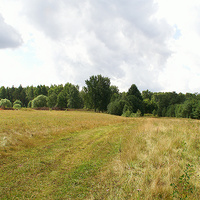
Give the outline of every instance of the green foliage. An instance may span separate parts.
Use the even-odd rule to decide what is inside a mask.
[[[132,113],[136,113],[138,109],[141,111],[142,115],[144,115],[144,106],[143,101],[142,101],[139,99],[134,95],[130,95],[126,97],[127,104],[126,102],[126,104],[128,108]]]
[[[144,90],[146,91],[142,91],[142,97],[143,99],[147,99],[151,100],[152,96],[153,96],[153,92],[148,91],[150,90]]]
[[[83,102],[79,92],[79,87],[68,83],[68,85],[65,85],[65,91],[67,87],[67,107],[70,108],[81,108],[83,104]]]
[[[6,99],[1,99],[0,103],[0,107],[3,108],[11,108],[12,106],[12,102],[11,104],[10,100]]]
[[[173,187],[173,192],[172,196],[173,198],[177,198],[181,200],[187,199],[189,194],[193,193],[194,188],[191,184],[190,181],[192,174],[193,176],[194,170],[193,165],[187,164],[183,174],[179,177],[179,181],[176,183],[172,183],[169,185]]]
[[[47,99],[47,103],[48,107],[50,107],[51,108],[56,106],[57,102],[57,97],[56,93],[52,92],[54,93],[51,93],[51,95],[49,95]]]
[[[34,87],[32,86],[28,86],[26,89],[26,94],[28,101],[30,101],[34,99]]]
[[[132,112],[130,111],[127,105],[124,106],[124,107],[122,116],[125,117],[131,117]]]
[[[136,113],[132,113],[128,108],[128,107],[125,106],[124,109],[122,116],[125,117],[141,117],[142,115],[141,111],[138,109]]]
[[[123,113],[124,106],[126,103],[126,101],[124,100],[116,100],[112,102],[108,105],[108,110],[106,111],[110,114],[117,115],[121,116]]]
[[[17,104],[21,105],[22,108],[22,102],[20,100],[16,100],[13,104],[13,107],[16,103]]]
[[[113,86],[110,86],[111,93],[111,97],[110,102],[112,102],[118,99],[119,97],[119,91],[118,87],[111,85]]]
[[[62,91],[64,87],[63,86],[62,84],[58,85],[51,85],[48,91],[48,96],[49,96],[53,93],[55,93],[57,95]]]
[[[69,83],[57,85],[52,85],[49,87],[44,85],[30,86],[23,88],[22,85],[16,88],[14,86],[5,88],[4,86],[0,87],[0,99],[8,99],[13,105],[19,104],[23,107],[38,107],[36,98],[41,95],[48,97],[43,99],[44,103],[39,102],[39,107],[47,106],[51,108],[53,107],[66,108],[86,108],[93,109],[96,111],[106,111],[110,114],[119,115],[125,114],[124,107],[132,113],[136,113],[138,109],[141,111],[141,115],[148,114],[152,114],[159,117],[174,117],[185,118],[200,119],[200,94],[196,93],[195,94],[189,93],[184,94],[173,92],[158,92],[153,93],[148,90],[140,92],[135,84],[132,84],[128,91],[120,93],[117,86],[110,86],[110,78],[99,75],[95,76],[91,76],[88,80],[85,81],[86,85],[80,92],[79,90],[79,86]]]
[[[142,101],[142,96],[140,92],[135,84],[132,84],[127,93],[127,96],[132,96],[133,95],[138,98],[138,99]]]
[[[28,108],[32,108],[32,101],[33,100],[29,101],[28,106]]]
[[[14,104],[13,107],[14,109],[18,110],[22,108],[21,104]]]
[[[155,116],[157,115],[157,111],[154,109],[152,113],[154,117]]]
[[[16,109],[21,109],[22,107],[22,102],[20,100],[16,100],[13,104],[13,108]]]
[[[67,108],[67,94],[63,91],[59,93],[57,97],[57,107],[61,108],[59,109],[66,108]]]
[[[0,99],[6,99],[7,97],[6,90],[4,86],[3,85],[0,89]]]
[[[88,108],[92,108],[96,110],[102,111],[106,111],[107,109],[107,107],[110,101],[111,95],[110,83],[110,79],[106,77],[100,76],[102,75],[99,75],[95,76],[91,76],[90,79],[85,81],[85,82],[87,86],[85,87],[84,88],[85,93],[85,97],[84,101],[86,101],[86,105],[90,107]]]
[[[47,96],[43,95],[40,95],[38,96],[32,100],[32,108],[45,107],[47,107]]]
[[[157,109],[157,107],[155,103],[156,102],[154,102],[151,100],[147,98],[143,100],[144,109],[144,113],[152,113],[154,109]]]
[[[170,114],[170,112],[174,115],[173,110],[169,111],[169,112],[166,110],[170,109],[174,109],[169,106],[183,103],[184,98],[183,98],[182,94],[178,94],[174,92],[169,92],[163,93],[159,92],[161,93],[154,93],[152,97],[152,101],[156,103],[157,107],[157,115],[160,117],[164,117]]]

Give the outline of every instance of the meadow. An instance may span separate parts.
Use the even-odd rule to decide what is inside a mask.
[[[39,111],[26,109],[17,111],[9,110],[0,110],[0,199],[96,199],[108,199],[112,200],[123,199],[199,199],[200,194],[200,121],[189,119],[144,117],[138,118],[126,118],[102,113],[98,113],[79,111]]]

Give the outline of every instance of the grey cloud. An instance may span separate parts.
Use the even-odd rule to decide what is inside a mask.
[[[47,36],[54,40],[60,40],[68,36],[72,37],[76,33],[81,30],[82,23],[81,18],[83,13],[82,12],[85,4],[80,1],[74,0],[75,1],[61,0],[54,1],[48,0],[43,1],[39,0],[28,2],[30,1],[24,1],[24,10],[23,12],[27,17],[30,22],[40,30],[44,32],[46,36]]]
[[[133,82],[139,85],[144,89],[149,86],[155,87],[157,83],[157,77],[164,67],[167,59],[170,57],[171,53],[166,44],[167,40],[173,35],[173,27],[171,27],[163,20],[158,21],[152,17],[157,8],[153,0],[109,0],[105,1],[93,0],[82,1],[78,0],[71,1],[67,0],[50,1],[50,0],[43,1],[39,0],[28,2],[24,0],[26,14],[29,20],[55,42],[59,50],[55,52],[55,62],[59,75],[64,78],[73,78],[75,82],[84,84],[84,80],[88,78],[88,76],[100,73],[113,79],[119,79],[122,83],[123,87],[129,87]],[[71,56],[70,48],[74,51],[75,57]],[[76,49],[81,45],[81,50]],[[83,55],[86,55],[87,61]]]
[[[20,46],[22,43],[23,42],[21,37],[19,33],[11,26],[5,23],[4,19],[3,18],[0,13],[0,49],[5,48],[14,48]]]

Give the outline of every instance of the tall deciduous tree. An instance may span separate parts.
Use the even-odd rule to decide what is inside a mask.
[[[107,109],[107,105],[109,104],[111,95],[110,83],[110,79],[108,77],[104,77],[100,75],[96,75],[98,76],[91,76],[88,81],[87,79],[85,82],[87,86],[85,88],[84,86],[85,95],[86,93],[85,97],[86,105],[87,105],[91,108],[95,109],[95,111],[97,110],[102,111],[106,111]]]

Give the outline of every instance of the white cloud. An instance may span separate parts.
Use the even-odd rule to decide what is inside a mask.
[[[113,80],[120,80],[121,89],[127,89],[133,83],[138,84],[142,89],[146,89],[146,85],[154,87],[156,83],[158,74],[171,52],[165,44],[166,40],[172,35],[172,28],[163,20],[154,19],[153,16],[156,10],[156,6],[152,1],[148,0],[138,1],[140,0],[130,1],[109,1],[103,2],[97,1],[66,1],[60,0],[55,2],[49,1],[42,2],[38,0],[33,2],[24,1],[24,7],[23,11],[31,24],[51,39],[52,49],[54,49],[53,57],[54,65],[62,81],[64,80],[83,85],[85,80],[90,76],[96,74],[101,74],[109,77]],[[152,81],[152,84],[147,83]]]
[[[6,23],[5,22],[3,18],[0,13],[0,49],[5,48],[14,48],[20,46],[22,43],[22,39],[19,33],[11,26]]]
[[[198,17],[200,8],[200,2],[195,0],[187,1],[182,1],[178,0],[176,1],[168,0],[170,1],[159,0],[159,10],[158,14],[157,14],[159,18],[165,18],[170,25],[174,26],[174,36],[168,44],[173,53],[171,57],[169,57],[165,66],[165,70],[160,74],[159,81],[162,86],[164,91],[171,91],[173,90],[179,92],[200,92],[200,75],[199,70],[200,58],[200,36],[197,30],[198,30],[199,25],[197,22]]]
[[[200,45],[198,20],[200,4],[196,0],[181,2],[183,1],[147,0],[111,0],[105,1],[91,0],[79,1],[62,0],[54,1],[49,0],[43,1],[39,0],[29,1],[21,0],[17,1],[9,0],[2,0],[3,4],[0,7],[0,11],[5,19],[5,23],[9,24],[15,29],[19,31],[24,43],[22,47],[12,52],[12,56],[16,58],[19,68],[23,70],[24,74],[29,73],[31,68],[34,79],[22,77],[20,80],[30,86],[32,81],[36,84],[56,84],[70,82],[75,84],[84,85],[84,81],[92,75],[101,74],[110,78],[112,83],[118,86],[123,91],[127,90],[134,82],[140,90],[163,91],[175,90],[185,92],[192,91],[200,89],[197,85],[199,76],[199,47]],[[8,60],[11,54],[5,51],[6,57]],[[5,66],[10,65],[4,59]],[[189,69],[184,69],[185,65]],[[13,6],[17,9],[12,10]],[[40,73],[36,72],[39,68]]]

